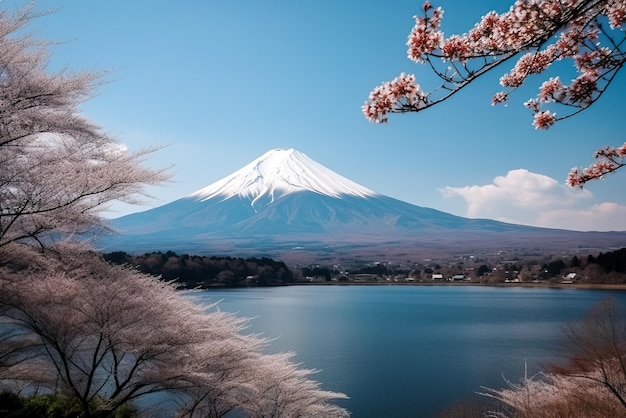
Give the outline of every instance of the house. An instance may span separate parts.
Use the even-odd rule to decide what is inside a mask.
[[[449,278],[449,281],[465,281],[469,280],[469,278],[463,274],[455,274]]]
[[[576,278],[577,277],[577,273],[570,273],[564,276],[563,277],[562,284],[572,284]]]
[[[433,279],[431,280],[443,280],[443,274],[433,273],[431,278]]]
[[[337,277],[337,281],[342,282],[346,282],[350,281],[350,279],[348,275],[346,274],[341,274]]]
[[[355,283],[356,282],[377,282],[379,277],[375,274],[356,274],[354,278]]]
[[[319,283],[327,281],[325,276],[306,276],[304,281]]]

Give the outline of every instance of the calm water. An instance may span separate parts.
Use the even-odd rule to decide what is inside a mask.
[[[566,322],[580,319],[589,307],[603,299],[613,298],[619,307],[626,308],[626,292],[566,289],[429,286],[290,286],[290,287],[214,290],[203,292],[202,297],[212,301],[221,300],[219,309],[253,318],[249,330],[276,339],[270,346],[269,351],[296,351],[296,360],[308,368],[322,369],[315,377],[325,389],[346,393],[351,399],[338,403],[350,410],[355,418],[432,417],[443,408],[461,400],[484,400],[474,393],[484,387],[503,387],[505,378],[516,381],[524,375],[525,361],[531,374],[543,366],[563,358],[561,350],[561,328]]]

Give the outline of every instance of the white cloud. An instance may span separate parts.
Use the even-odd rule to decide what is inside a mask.
[[[473,218],[486,218],[520,224],[554,228],[588,231],[626,230],[626,207],[612,202],[594,202],[592,194],[588,191],[569,187],[548,176],[522,169],[510,170],[506,175],[496,177],[491,184],[456,187],[448,186],[439,190],[445,197],[462,197],[467,205],[466,216]]]
[[[567,209],[555,209],[540,213],[537,219],[537,226],[542,226],[566,229],[573,229],[587,231],[621,231],[626,230],[626,207],[612,202],[603,202],[592,206],[586,209],[577,210]]]

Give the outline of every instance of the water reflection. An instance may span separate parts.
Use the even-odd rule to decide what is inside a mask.
[[[347,393],[351,400],[341,402],[358,418],[381,417],[428,417],[457,400],[475,397],[481,386],[500,387],[504,385],[503,376],[514,381],[523,376],[526,362],[530,373],[561,359],[561,328],[566,322],[578,319],[596,302],[611,296],[618,306],[626,307],[626,292],[566,289],[474,287],[370,286],[293,286],[273,288],[207,291],[201,296],[208,300],[221,300],[220,309],[253,318],[249,331],[277,339],[269,346],[269,351],[296,351],[296,359],[308,368],[322,369],[315,377],[327,389]]]

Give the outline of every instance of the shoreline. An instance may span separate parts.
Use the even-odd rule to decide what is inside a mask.
[[[510,283],[490,283],[468,282],[401,282],[299,282],[285,285],[288,286],[296,285],[313,286],[317,285],[324,286],[330,285],[349,286],[364,286],[368,285],[377,286],[473,286],[504,287],[524,287],[555,288],[569,288],[589,290],[626,290],[626,284],[602,284],[580,283],[562,284],[564,283],[526,283],[522,282]]]
[[[436,286],[465,287],[469,286],[484,287],[503,287],[546,288],[593,290],[626,290],[626,284],[602,284],[580,283],[526,283],[522,282],[510,283],[491,283],[469,282],[342,282],[332,281],[330,282],[301,282],[278,284],[273,284],[261,286],[256,285],[238,286],[233,286],[215,285],[204,287],[200,287],[199,290],[225,289],[262,288],[267,287],[302,286]]]

